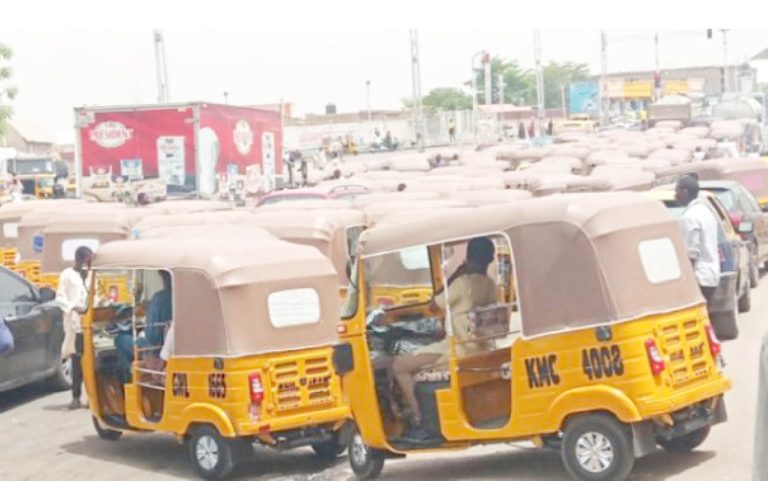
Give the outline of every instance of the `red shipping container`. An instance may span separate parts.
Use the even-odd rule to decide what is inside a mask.
[[[197,102],[197,103],[135,106],[76,108],[77,149],[76,160],[81,175],[85,177],[102,169],[126,178],[146,179],[161,178],[167,182],[169,191],[198,192],[202,194],[212,194],[216,191],[217,174],[245,174],[248,167],[258,165],[263,175],[265,192],[271,190],[276,186],[276,177],[282,174],[282,124],[279,112],[242,107]]]

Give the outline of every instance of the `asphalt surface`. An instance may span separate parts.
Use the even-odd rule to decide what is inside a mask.
[[[170,436],[159,434],[126,434],[117,442],[102,441],[95,436],[88,410],[67,411],[68,393],[49,393],[43,386],[36,385],[0,394],[0,481],[108,480],[112,481],[196,479],[184,448]],[[725,396],[730,421],[714,427],[706,442],[693,453],[676,455],[658,452],[636,462],[631,480],[749,481],[751,474],[752,441],[756,394],[758,358],[761,338],[768,329],[768,277],[752,293],[753,311],[740,317],[740,338],[724,344],[727,374],[733,379],[734,389]],[[443,481],[474,480],[501,480],[544,481],[567,479],[557,452],[536,449],[523,445],[488,445],[465,450],[412,456],[402,460],[387,461],[380,479],[409,481],[436,479]],[[301,480],[314,481],[354,479],[344,456],[332,464],[319,462],[307,448],[281,453],[257,447],[252,460],[238,469],[232,479],[247,480]]]

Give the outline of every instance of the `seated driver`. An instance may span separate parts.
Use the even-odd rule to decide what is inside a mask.
[[[454,335],[458,341],[466,341],[470,339],[469,313],[472,309],[492,304],[497,302],[497,287],[494,281],[487,273],[488,268],[494,259],[495,251],[493,242],[485,237],[471,239],[467,246],[466,260],[448,280],[448,300]],[[412,439],[424,439],[430,436],[420,427],[421,414],[415,394],[414,375],[425,367],[433,364],[447,362],[449,357],[449,340],[445,339],[419,348],[411,354],[395,358],[392,368],[396,380],[400,387],[409,411],[411,427],[404,437]],[[436,295],[432,302],[432,310],[445,310],[446,297],[444,292]],[[463,356],[474,349],[471,342],[457,345],[458,356]]]

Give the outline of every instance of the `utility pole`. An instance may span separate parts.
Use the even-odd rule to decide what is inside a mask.
[[[722,30],[723,38],[723,62],[724,84],[723,86],[725,94],[733,90],[733,86],[731,82],[731,76],[728,61],[728,40],[727,35],[728,31],[725,29]]]
[[[543,77],[542,62],[541,47],[540,30],[536,29],[533,33],[534,43],[535,70],[536,76],[537,102],[537,114],[540,121],[544,118],[544,88]]]
[[[471,76],[472,86],[472,129],[473,135],[476,140],[477,134],[477,117],[478,95],[477,77],[476,60],[477,57],[486,55],[484,51],[480,51],[475,53],[472,57],[471,62],[471,70],[472,78]]]
[[[491,60],[490,55],[486,54],[483,58],[484,74],[484,89],[485,105],[489,107],[492,103],[492,83]]]
[[[600,94],[600,122],[603,126],[606,122],[606,105],[607,99],[605,95],[607,70],[607,35],[605,30],[601,30],[601,69],[600,86],[599,90]]]
[[[410,32],[410,40],[412,72],[413,104],[414,111],[413,114],[413,121],[415,134],[419,151],[423,151],[424,145],[424,135],[422,111],[421,81],[420,78],[420,63],[418,41],[418,31],[413,28]]]
[[[366,130],[367,134],[365,135],[370,135],[370,139],[369,144],[371,142],[374,136],[373,132],[372,119],[372,115],[370,99],[370,87],[371,81],[366,79],[366,99],[367,115],[367,119],[368,125]]]
[[[661,97],[661,72],[660,68],[659,47],[659,36],[657,31],[654,35],[654,45],[655,63],[654,86],[654,101],[658,101]]]
[[[156,70],[158,89],[158,103],[167,103],[170,99],[168,81],[168,76],[164,44],[163,35],[161,30],[155,30],[154,35]]]

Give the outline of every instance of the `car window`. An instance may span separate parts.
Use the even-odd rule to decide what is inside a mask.
[[[0,302],[29,302],[35,300],[35,295],[33,289],[26,282],[7,272],[0,272]]]
[[[723,205],[728,211],[737,210],[737,200],[733,192],[729,190],[714,189],[710,191],[713,192]]]
[[[755,213],[761,210],[758,203],[754,197],[750,192],[743,188],[738,188],[738,194],[739,206],[744,212],[748,212]]]

